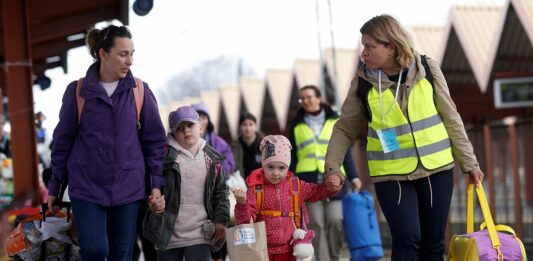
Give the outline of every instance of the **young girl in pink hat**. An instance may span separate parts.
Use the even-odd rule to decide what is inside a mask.
[[[297,259],[293,256],[293,232],[299,228],[304,228],[309,220],[304,202],[315,202],[339,193],[345,180],[343,176],[335,174],[327,176],[325,182],[319,185],[307,183],[300,180],[288,170],[291,159],[291,146],[289,141],[286,137],[279,135],[269,135],[262,140],[260,146],[262,167],[253,171],[246,180],[248,187],[247,192],[237,188],[234,192],[237,202],[235,209],[236,224],[249,223],[251,218],[256,222],[265,221],[266,225],[269,261],[277,260],[281,261]]]

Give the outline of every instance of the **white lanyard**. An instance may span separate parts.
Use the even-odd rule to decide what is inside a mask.
[[[379,70],[378,79],[378,88],[379,94],[380,106],[382,122],[382,128],[385,128],[385,121],[384,119],[387,114],[391,111],[394,105],[397,101],[398,96],[401,83],[403,69],[401,69],[400,72],[396,90],[394,102],[391,105],[387,111],[388,112],[383,113],[383,104],[381,86],[381,70]]]

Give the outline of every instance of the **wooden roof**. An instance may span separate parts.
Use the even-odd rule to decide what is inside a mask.
[[[61,66],[66,73],[67,69],[66,53],[70,49],[85,45],[85,37],[87,30],[93,27],[96,23],[116,19],[120,21],[124,24],[128,24],[129,17],[128,16],[129,9],[128,0],[93,0],[89,1],[81,0],[27,0],[27,14],[29,30],[29,38],[33,69],[34,75],[43,75],[45,70]],[[0,12],[0,63],[5,60],[4,39],[5,41],[3,12]]]

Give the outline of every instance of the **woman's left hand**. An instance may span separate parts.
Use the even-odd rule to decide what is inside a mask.
[[[476,169],[468,172],[467,173],[469,176],[469,183],[471,184],[475,184],[476,187],[480,185],[482,185],[481,184],[483,180],[484,174],[480,169]]]

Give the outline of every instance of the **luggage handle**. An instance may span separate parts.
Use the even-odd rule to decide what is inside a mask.
[[[505,260],[501,251],[501,244],[497,235],[497,233],[488,204],[482,184],[475,187],[478,199],[489,234],[492,246],[497,251],[498,255],[498,260]],[[474,233],[474,213],[473,196],[474,184],[469,183],[467,187],[467,233]]]
[[[513,228],[509,227],[510,226],[503,225],[497,224],[499,225],[495,225],[496,231],[503,232],[505,232],[511,235],[517,236],[516,235],[516,233]],[[482,230],[486,228],[487,226],[485,222],[484,222],[480,224],[480,230]]]
[[[61,208],[66,208],[67,212],[66,215],[66,219],[67,223],[70,222],[70,218],[71,206],[70,202],[57,201],[53,203],[54,206],[58,206]],[[47,203],[43,203],[41,206],[42,210],[42,221],[46,221],[46,213],[48,210],[48,205]]]

